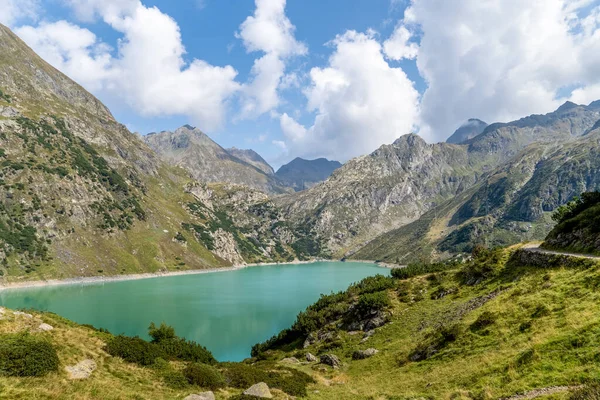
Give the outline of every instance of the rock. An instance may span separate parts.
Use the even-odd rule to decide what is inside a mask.
[[[50,331],[54,329],[53,326],[50,325],[45,323],[43,323],[37,328],[41,331],[46,331],[44,332]]]
[[[69,366],[65,367],[65,369],[69,375],[69,378],[74,380],[87,379],[97,367],[96,362],[90,359],[86,359],[73,366]]]
[[[293,357],[289,357],[281,360],[281,363],[292,364],[299,364],[300,362],[297,358]]]
[[[332,354],[325,354],[320,357],[320,362],[324,364],[328,365],[332,367],[337,368],[342,364],[338,357]]]
[[[388,320],[387,316],[380,314],[369,320],[367,322],[364,327],[364,331],[369,331],[382,326],[386,324]]]
[[[359,360],[369,358],[373,356],[379,352],[379,351],[373,348],[370,348],[366,350],[359,350],[354,352],[352,356],[353,360]]]
[[[18,311],[15,311],[14,314],[16,316],[22,316],[29,319],[33,318],[34,317],[30,314]]]
[[[4,307],[0,307],[0,316],[4,315],[5,313],[5,309]]]
[[[306,360],[309,362],[316,362],[318,361],[317,357],[310,353],[307,353],[306,356]]]
[[[262,382],[260,382],[250,387],[250,388],[243,392],[244,395],[252,396],[260,398],[271,398],[273,397],[266,383]]]
[[[207,391],[209,392],[204,392],[196,394],[192,394],[184,398],[183,400],[215,400],[215,397],[213,392],[211,391]]]
[[[363,343],[367,341],[375,332],[374,330],[366,331],[363,337],[360,342],[361,343]]]

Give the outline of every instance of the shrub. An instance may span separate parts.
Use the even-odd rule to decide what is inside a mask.
[[[28,334],[19,334],[17,335],[6,335],[0,336],[0,375],[8,376],[29,377],[37,377],[44,376],[50,372],[58,371],[59,361],[55,348],[48,341],[31,336]]]
[[[552,219],[557,223],[561,223],[569,219],[574,217],[578,214],[587,209],[599,203],[600,203],[600,192],[596,191],[597,192],[591,192],[583,193],[580,197],[576,197],[572,200],[566,204],[558,207],[552,215]]]
[[[113,356],[119,357],[128,362],[135,363],[144,366],[152,365],[157,358],[167,358],[167,356],[163,349],[153,343],[148,342],[138,337],[134,337],[132,338],[121,335],[114,337],[110,340],[108,342],[105,349],[107,353]]]
[[[456,340],[461,333],[461,327],[457,323],[452,325],[444,326],[435,331],[433,331],[426,335],[425,340],[419,343],[415,349],[410,353],[408,357],[410,361],[422,361],[430,358]]]
[[[490,250],[482,247],[476,247],[473,251],[473,259],[464,266],[457,274],[457,276],[462,283],[468,285],[475,285],[486,279],[492,278],[498,274],[503,266],[502,259],[504,253],[504,249],[494,249]]]
[[[228,386],[245,389],[246,388],[260,382],[265,382],[267,377],[265,372],[255,367],[245,364],[240,363],[238,364],[231,364],[226,370],[224,375]]]
[[[225,387],[225,380],[222,374],[215,368],[209,365],[197,363],[191,363],[184,369],[183,374],[190,384],[196,385],[213,390],[220,388]]]
[[[451,261],[442,262],[434,263],[412,263],[405,267],[392,269],[391,274],[394,278],[403,280],[416,276],[445,271],[452,269],[457,268],[461,263],[455,260]]]
[[[387,292],[384,291],[380,292],[364,294],[360,296],[357,304],[355,309],[358,314],[364,316],[377,311],[383,310],[391,306],[391,302]]]
[[[470,325],[470,330],[474,332],[477,332],[495,323],[496,319],[496,315],[488,311],[484,311],[477,319],[475,322]]]
[[[148,328],[149,335],[152,339],[152,342],[156,343],[160,342],[164,340],[172,339],[176,337],[174,328],[165,324],[164,322],[157,328],[153,321]]]
[[[388,277],[381,275],[375,275],[377,276],[368,277],[350,287],[350,291],[356,291],[360,294],[379,292],[385,290],[393,288],[395,284],[394,280]]]
[[[176,338],[162,340],[155,345],[172,360],[197,362],[207,364],[215,364],[216,361],[211,352],[196,342],[186,340],[182,338],[174,337]]]

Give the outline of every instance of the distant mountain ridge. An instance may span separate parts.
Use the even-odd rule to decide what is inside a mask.
[[[322,158],[312,160],[308,160],[297,157],[289,163],[280,167],[276,173],[277,178],[287,186],[294,188],[294,190],[299,191],[307,189],[322,181],[326,180],[336,170],[343,165],[337,161],[332,161]]]
[[[187,169],[194,178],[202,182],[213,183],[225,182],[247,186],[264,192],[273,194],[289,192],[290,190],[280,183],[277,178],[268,172],[273,169],[255,152],[236,149],[229,151],[219,145],[199,129],[188,125],[184,125],[173,132],[167,131],[145,135],[143,140],[168,163]]]

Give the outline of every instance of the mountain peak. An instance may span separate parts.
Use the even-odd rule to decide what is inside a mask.
[[[556,111],[557,112],[562,112],[578,107],[579,105],[570,101],[567,101],[561,105]]]
[[[274,175],[274,171],[267,161],[255,151],[251,149],[241,149],[234,147],[232,147],[225,150],[233,156],[257,168],[263,172],[268,175]]]
[[[456,144],[462,144],[467,141],[477,136],[483,132],[488,125],[487,123],[479,119],[475,118],[470,118],[459,127],[446,141],[447,143]]]

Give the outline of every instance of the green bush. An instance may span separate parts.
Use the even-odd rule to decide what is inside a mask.
[[[451,343],[457,340],[461,333],[461,327],[457,324],[451,324],[453,325],[444,326],[427,334],[424,340],[419,343],[408,356],[409,361],[419,361],[426,360],[432,357]]]
[[[495,323],[496,319],[496,315],[488,311],[484,311],[477,319],[475,322],[470,325],[470,330],[474,332],[478,332],[491,325]]]
[[[144,366],[152,365],[157,358],[168,358],[164,350],[155,344],[146,341],[138,337],[128,337],[121,335],[114,337],[110,340],[108,342],[105,349],[107,353],[113,356],[119,357],[128,362],[135,363]]]
[[[453,261],[440,262],[434,263],[412,263],[405,267],[392,269],[391,274],[393,278],[404,280],[412,277],[416,276],[445,271],[457,268],[461,263],[457,261],[453,260]]]
[[[0,375],[8,376],[29,377],[37,377],[44,376],[50,372],[58,371],[59,361],[55,348],[48,341],[25,334],[19,334],[15,335],[4,335],[0,336]]]
[[[156,344],[160,349],[163,352],[171,359],[181,361],[186,361],[197,362],[207,364],[215,364],[217,360],[213,357],[212,353],[203,346],[195,342],[186,340],[182,338],[174,337],[176,338],[162,340]]]
[[[153,343],[157,343],[162,341],[176,338],[175,332],[174,328],[164,323],[165,322],[161,323],[160,327],[156,327],[155,323],[153,321],[148,328],[148,333],[151,338]]]
[[[385,290],[393,288],[395,286],[395,282],[392,278],[381,275],[375,275],[377,276],[368,277],[364,279],[358,283],[350,286],[350,291],[356,291],[360,294],[379,292]]]
[[[197,385],[203,388],[207,388],[213,390],[225,387],[225,380],[223,376],[216,368],[209,365],[197,363],[191,363],[184,369],[183,374],[190,384]]]
[[[473,259],[467,263],[457,274],[457,276],[461,283],[468,285],[475,285],[487,279],[497,276],[503,267],[502,258],[504,254],[504,250],[500,248],[496,249],[488,249],[478,246],[473,251]]]
[[[388,295],[387,291],[381,291],[383,292],[370,293],[364,294],[360,296],[355,309],[357,313],[362,316],[368,315],[376,311],[380,311],[385,309],[391,306],[391,302]]]

